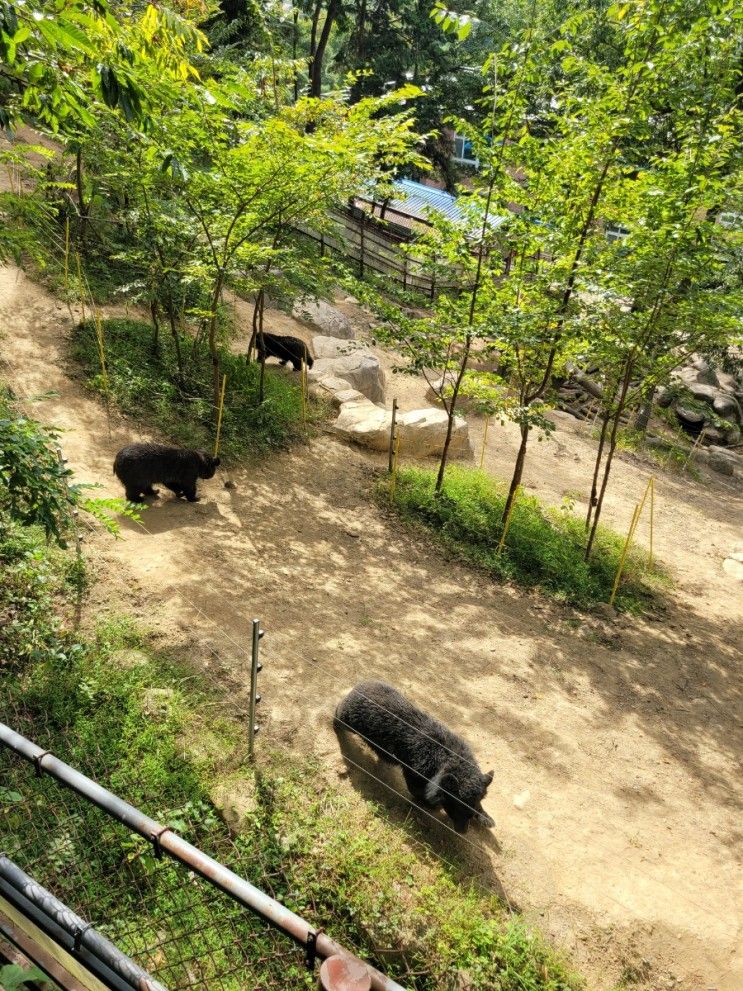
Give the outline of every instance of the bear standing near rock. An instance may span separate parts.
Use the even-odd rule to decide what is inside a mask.
[[[359,735],[382,760],[401,767],[407,786],[415,798],[431,807],[443,807],[458,832],[465,834],[472,818],[490,828],[495,823],[482,809],[481,803],[493,778],[493,772],[481,772],[471,749],[463,739],[410,702],[395,688],[383,682],[366,682],[358,685],[339,703],[335,715],[335,729],[346,729]]]
[[[160,483],[180,497],[184,496],[189,502],[197,501],[198,497],[196,491],[197,479],[211,479],[221,461],[203,451],[186,449],[153,443],[136,443],[125,447],[117,453],[113,468],[114,472],[125,487],[127,501],[140,502],[143,495],[154,496],[158,494],[153,485]]]
[[[259,360],[264,361],[268,357],[275,357],[279,359],[281,366],[291,362],[295,371],[301,371],[303,361],[311,369],[313,365],[313,359],[307,346],[303,341],[295,337],[278,335],[264,332],[257,335],[256,344]]]

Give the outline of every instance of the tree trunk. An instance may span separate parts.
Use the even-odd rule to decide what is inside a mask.
[[[166,310],[173,339],[176,356],[178,372],[178,384],[181,389],[185,389],[185,375],[179,334],[172,297],[168,295]]]
[[[298,101],[299,97],[299,76],[297,68],[297,54],[299,33],[298,24],[299,10],[295,6],[293,14],[292,54],[294,66],[293,69],[293,96],[295,105]]]
[[[632,424],[632,429],[639,432],[644,436],[646,433],[652,413],[656,390],[656,386],[651,384],[647,386],[643,393],[642,400]]]
[[[608,409],[606,409],[602,418],[602,426],[596,460],[595,463],[588,509],[584,528],[588,531],[591,521],[593,510],[597,503],[598,479],[608,427],[610,416]]]
[[[258,297],[260,303],[256,302],[258,318],[257,327],[258,340],[260,344],[260,375],[259,380],[258,403],[260,406],[264,401],[265,369],[266,354],[265,343],[263,338],[264,320],[263,322],[264,310],[264,294],[262,289]]]
[[[357,16],[355,28],[355,64],[357,68],[363,68],[366,55],[366,0],[360,0],[357,10]],[[350,95],[350,102],[353,104],[359,101],[363,95],[362,89],[363,85],[362,77],[357,77],[352,85]]]
[[[633,365],[632,361],[628,360],[626,365],[616,409],[612,418],[612,427],[608,452],[606,458],[601,486],[596,505],[591,528],[584,557],[585,561],[589,561],[598,526],[613,459],[616,448],[618,430],[627,397]]]
[[[434,490],[434,494],[438,495],[442,488],[452,435],[458,395],[467,366],[471,346],[472,336],[468,332],[466,339],[458,373],[446,411],[448,416],[447,431],[440,461],[439,468]]]
[[[520,429],[521,433],[521,441],[517,455],[511,482],[501,521],[501,525],[504,529],[509,518],[516,495],[522,478],[529,435],[531,429],[528,424],[523,424]]]
[[[313,54],[310,69],[310,96],[320,99],[322,90],[322,74],[323,62],[332,27],[338,12],[337,0],[330,0],[326,13],[321,33]]]
[[[159,333],[160,329],[157,300],[152,299],[150,302],[150,309],[154,333],[153,334],[153,350],[156,355],[159,351]]]
[[[253,359],[253,352],[256,346],[259,324],[262,318],[262,310],[264,305],[265,291],[263,287],[256,294],[252,317],[252,330],[246,353],[246,361],[249,362]]]
[[[217,316],[217,309],[221,296],[224,279],[224,272],[220,270],[213,292],[211,302],[211,311],[208,329],[208,347],[212,366],[213,384],[213,403],[215,414],[218,410],[220,400],[221,372],[219,356],[216,344]]]

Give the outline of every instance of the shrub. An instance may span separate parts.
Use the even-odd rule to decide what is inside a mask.
[[[73,355],[81,364],[92,386],[105,394],[125,413],[145,422],[155,431],[186,447],[212,449],[214,438],[212,399],[212,370],[206,354],[189,338],[182,338],[181,346],[187,379],[182,388],[178,383],[176,362],[172,340],[164,335],[155,347],[152,327],[142,322],[112,318],[101,323],[107,374],[102,375],[96,329],[92,322],[83,323],[74,330]],[[259,365],[223,349],[221,356],[222,367],[227,379],[220,452],[227,461],[283,447],[307,435],[299,378],[271,366],[266,368],[264,403],[257,405]],[[306,414],[309,422],[315,422],[323,415],[322,407],[308,404]]]
[[[514,506],[504,548],[499,554],[497,549],[501,536],[501,520],[506,498],[506,488],[482,472],[452,466],[448,471],[443,491],[437,498],[434,494],[435,471],[408,467],[399,471],[393,499],[394,506],[406,520],[422,523],[436,534],[437,539],[464,559],[481,567],[500,580],[510,580],[525,587],[538,588],[576,606],[588,607],[609,600],[624,542],[623,537],[606,528],[600,528],[590,562],[584,562],[585,532],[583,522],[575,517],[567,506],[562,509],[545,509],[535,497],[520,494]],[[648,568],[645,555],[635,548],[628,555],[615,604],[619,609],[637,610],[651,605],[659,588],[668,582],[666,573],[656,564]],[[389,492],[389,483],[385,481],[379,486],[382,494]]]

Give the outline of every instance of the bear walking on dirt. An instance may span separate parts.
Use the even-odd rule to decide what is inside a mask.
[[[196,486],[198,478],[211,479],[220,463],[220,459],[198,450],[192,450],[152,443],[135,443],[122,448],[115,457],[113,471],[125,487],[127,501],[140,502],[142,495],[154,496],[158,494],[153,485],[159,482],[180,497],[184,496],[189,501],[197,501]]]
[[[294,337],[277,335],[265,332],[256,336],[256,345],[259,360],[263,361],[269,357],[279,358],[281,366],[291,362],[295,371],[301,371],[303,361],[309,369],[313,367],[313,359],[307,346],[302,340]]]
[[[473,819],[491,828],[495,823],[482,809],[481,803],[493,778],[493,772],[482,774],[468,743],[440,722],[419,709],[392,686],[383,682],[372,681],[359,684],[339,703],[335,713],[335,729],[346,729],[359,735],[382,760],[401,767],[407,786],[414,797],[431,807],[443,807],[458,832],[464,833]]]

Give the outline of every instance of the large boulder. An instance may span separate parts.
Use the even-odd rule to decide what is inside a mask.
[[[673,407],[682,426],[695,435],[704,427],[702,442],[708,445],[737,445],[740,441],[743,424],[743,388],[740,381],[733,375],[714,368],[704,359],[699,356],[692,356],[688,365],[674,372],[675,381],[685,387],[700,406],[692,410],[683,396],[673,400],[673,389],[665,393]],[[713,457],[712,461],[721,466],[715,470],[727,471],[721,459]],[[720,423],[720,419],[727,421],[727,427]]]
[[[340,435],[353,442],[373,450],[382,451],[388,450],[389,446],[391,423],[391,412],[381,408],[368,400],[353,400],[343,403],[334,428]],[[443,410],[428,408],[398,414],[397,427],[400,454],[410,457],[422,457],[441,454],[447,431],[447,416]],[[460,417],[455,417],[449,453],[454,457],[470,456],[471,451],[466,420]]]
[[[742,463],[740,456],[717,445],[712,445],[703,451],[703,459],[712,470],[721,474],[729,476],[734,476],[736,468],[740,468]]]
[[[293,304],[292,316],[296,319],[306,323],[329,337],[351,340],[355,337],[353,327],[347,316],[335,307],[323,300],[306,297],[301,297]]]
[[[384,403],[385,375],[379,360],[373,353],[364,347],[325,336],[319,335],[313,339],[313,346],[316,357],[312,368],[308,373],[309,382],[319,382],[333,378],[344,381],[343,389],[354,388],[374,403]]]
[[[367,399],[347,401],[341,405],[339,416],[334,425],[334,430],[347,439],[370,449],[380,451],[388,449],[391,418],[391,413]]]
[[[448,418],[445,410],[430,408],[408,411],[398,416],[397,428],[400,439],[400,451],[408,455],[421,457],[441,453],[448,428]],[[463,418],[455,415],[449,452],[452,457],[467,457],[471,452],[467,421]]]

